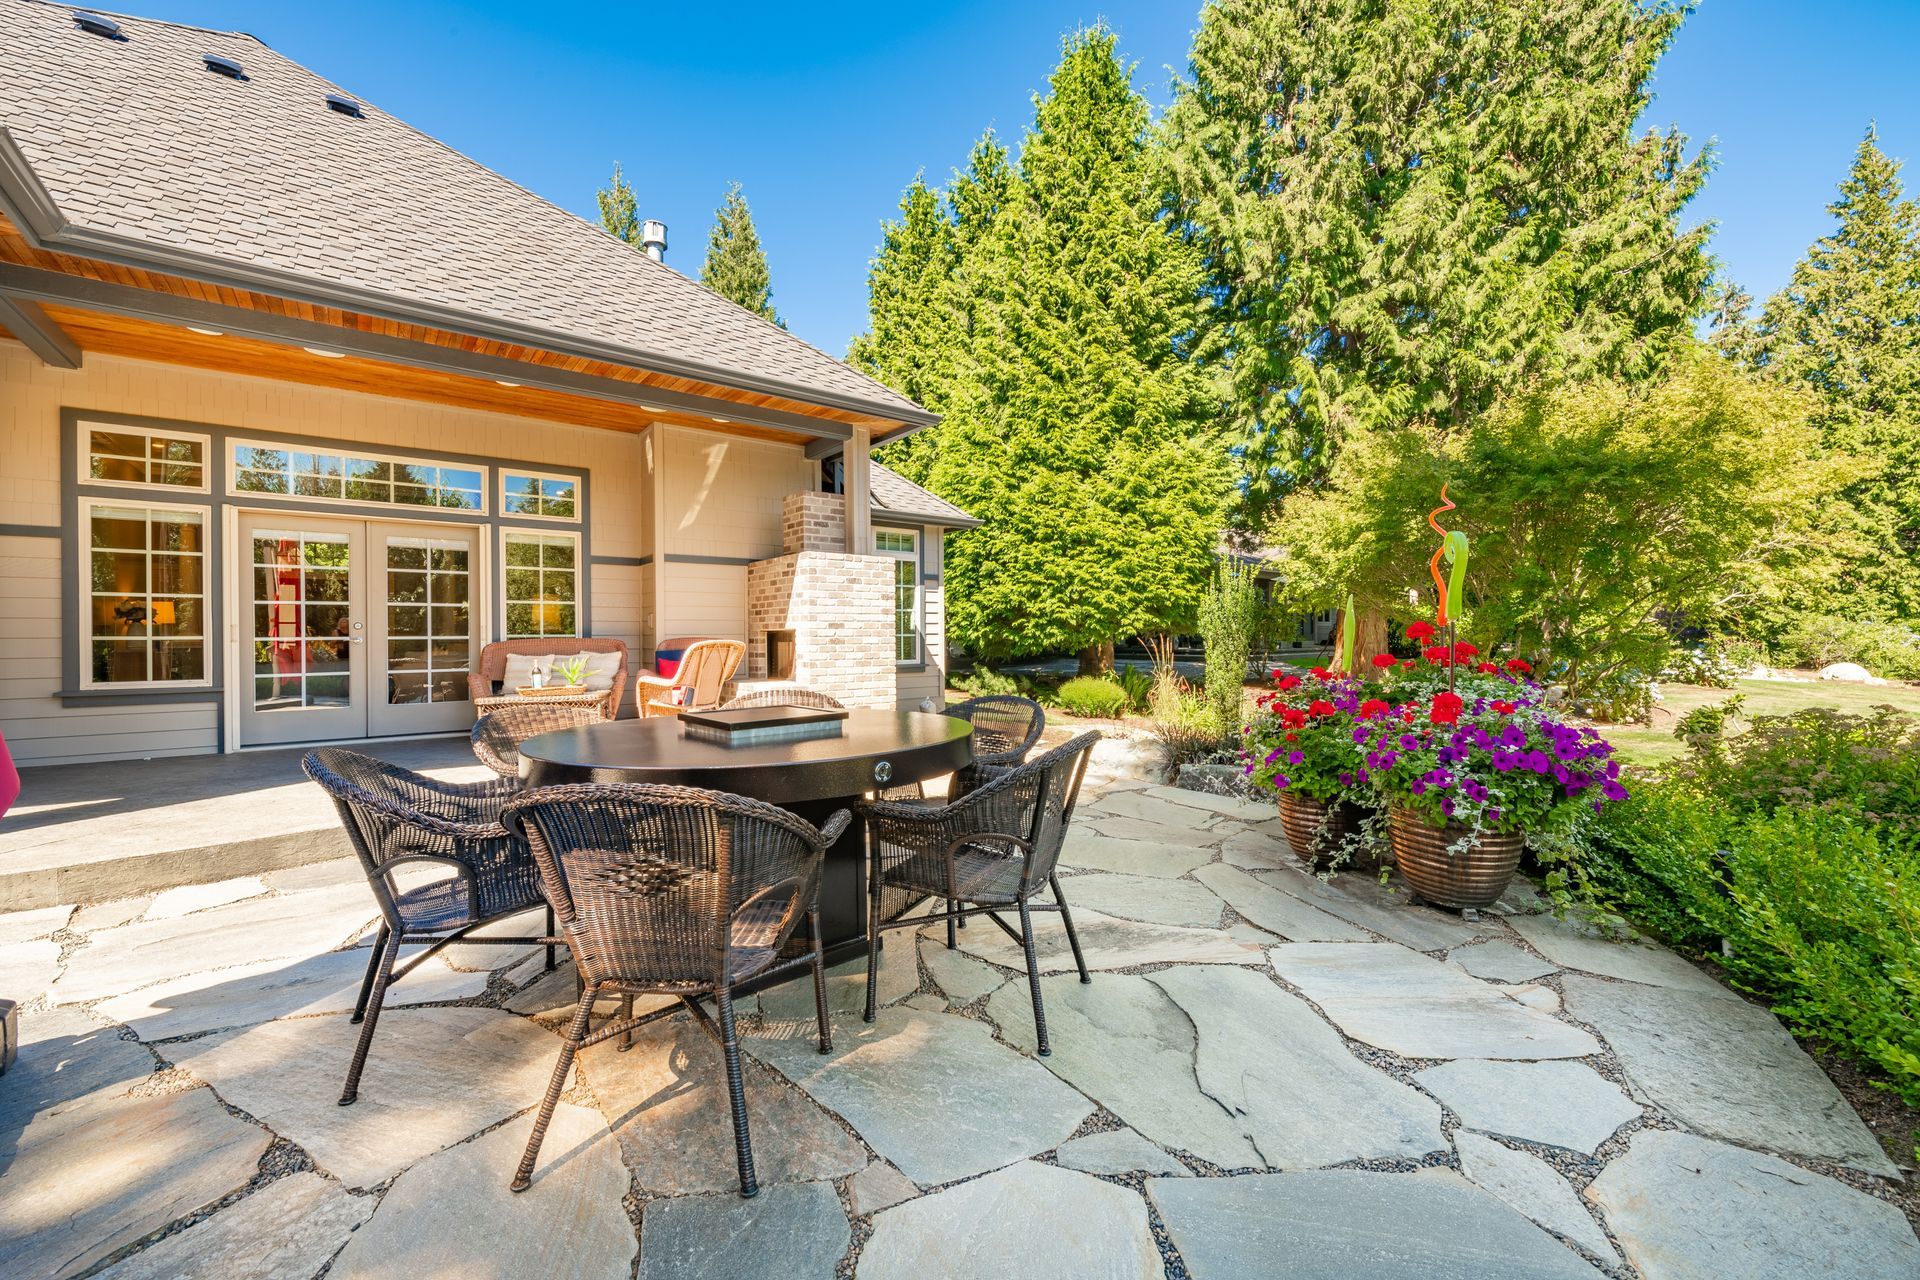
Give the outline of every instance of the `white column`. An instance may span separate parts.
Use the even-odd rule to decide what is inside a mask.
[[[873,553],[870,490],[870,428],[858,425],[846,442],[843,456],[847,550],[850,554],[869,555]]]

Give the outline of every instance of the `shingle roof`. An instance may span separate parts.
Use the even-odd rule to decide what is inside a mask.
[[[185,251],[216,261],[458,314],[626,353],[643,369],[651,357],[712,371],[712,382],[758,390],[790,387],[795,398],[919,422],[930,416],[894,391],[366,103],[360,119],[327,108],[325,94],[344,91],[248,36],[116,15],[125,38],[112,39],[78,30],[70,9],[32,0],[0,0],[0,120],[66,220],[77,227],[174,254]],[[238,81],[210,72],[201,59],[210,52],[238,61],[248,77]]]
[[[874,511],[904,517],[911,517],[937,524],[969,528],[978,526],[981,522],[961,509],[878,463],[870,465],[870,488],[871,504]]]

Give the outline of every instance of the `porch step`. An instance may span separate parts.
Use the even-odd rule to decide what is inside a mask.
[[[23,769],[21,801],[0,822],[0,912],[98,902],[350,856],[352,849],[331,800],[299,771],[302,748],[138,761],[40,766]],[[465,736],[361,744],[353,748],[441,779],[468,781],[490,776],[473,758]]]

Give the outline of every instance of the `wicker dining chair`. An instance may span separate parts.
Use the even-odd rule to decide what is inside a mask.
[[[527,699],[496,707],[475,723],[470,735],[472,749],[479,761],[501,777],[518,779],[520,744],[528,739],[545,733],[605,722],[604,704],[588,702],[566,703]]]
[[[1059,911],[1082,983],[1091,981],[1055,869],[1091,749],[1101,736],[1096,730],[1008,770],[951,803],[937,807],[881,801],[861,806],[868,823],[870,849],[866,1021],[875,1020],[878,958],[882,931],[945,920],[950,948],[955,945],[955,922],[982,913],[1022,945],[1028,972],[1039,1056],[1050,1054],[1031,919],[1032,911]],[[943,899],[945,908],[906,919],[907,914],[926,899]],[[998,912],[1007,907],[1017,908],[1021,926],[1016,932]],[[1052,903],[1033,900],[1042,886],[1052,889]]]
[[[828,694],[795,686],[787,686],[759,690],[735,697],[722,704],[720,710],[730,710],[782,706],[792,706],[833,710],[844,709],[844,703]]]
[[[554,915],[548,906],[545,934],[539,937],[466,936],[475,928],[543,905],[537,871],[525,840],[508,833],[499,820],[505,804],[519,789],[505,778],[473,783],[442,782],[343,748],[319,748],[305,753],[302,770],[332,796],[372,891],[382,919],[351,1020],[362,1027],[338,1104],[353,1104],[385,997],[391,986],[449,943],[460,940],[489,945],[546,944],[546,969],[555,968]],[[409,867],[440,868],[451,875],[404,889],[393,874]],[[396,968],[400,946],[423,943],[427,948]]]
[[[735,987],[809,965],[812,969],[820,1052],[831,1048],[817,899],[825,851],[847,827],[852,815],[840,810],[821,828],[766,802],[715,791],[644,784],[571,784],[526,791],[504,808],[507,829],[526,838],[581,976],[581,994],[511,1189],[525,1190],[571,1065],[580,1050],[618,1035],[629,1045],[634,1028],[685,1007],[721,1047],[729,1093],[741,1195],[757,1194],[733,1002]],[[591,1033],[588,1028],[596,999],[619,994],[621,1010]],[[633,996],[671,994],[679,1001],[635,1018]],[[698,1000],[711,996],[717,1013],[710,1017]],[[803,918],[808,926],[804,946],[794,933]]]
[[[1034,700],[1014,695],[984,695],[945,708],[942,714],[969,722],[973,727],[971,742],[974,757],[949,783],[949,803],[1024,761],[1029,751],[1038,743],[1045,728],[1045,710]],[[880,798],[889,801],[914,801],[925,797],[924,785],[916,782],[889,789]]]

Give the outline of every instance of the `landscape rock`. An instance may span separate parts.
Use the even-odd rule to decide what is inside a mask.
[[[1064,1167],[1094,1174],[1122,1175],[1137,1172],[1166,1176],[1191,1176],[1190,1171],[1176,1159],[1131,1129],[1118,1129],[1093,1134],[1064,1143],[1056,1153],[1057,1163]]]
[[[1067,831],[1060,862],[1069,867],[1125,874],[1177,878],[1212,860],[1211,852],[1185,841],[1170,843],[1164,839],[1150,840],[1112,838],[1081,826],[1077,823]]]
[[[1677,955],[1643,941],[1616,941],[1587,926],[1546,915],[1515,917],[1508,922],[1538,951],[1561,967],[1638,983],[1703,993],[1738,1001],[1738,995]]]
[[[286,1280],[307,1280],[338,1252],[354,1230],[373,1212],[377,1202],[370,1196],[353,1196],[317,1174],[302,1172],[283,1177],[176,1234],[164,1238],[97,1274],[97,1280]]]
[[[1462,1131],[1454,1136],[1462,1171],[1470,1180],[1539,1225],[1583,1247],[1592,1254],[1612,1264],[1618,1257],[1606,1236],[1563,1177],[1542,1160],[1471,1132]]]
[[[1191,929],[1126,921],[1085,909],[1074,909],[1073,918],[1088,970],[1128,968],[1144,964],[1174,962],[1241,964],[1260,964],[1260,948],[1234,941],[1218,930]],[[989,921],[976,918],[974,925],[960,934],[959,947],[976,956],[1024,974],[1026,966],[1021,946]],[[1059,912],[1042,912],[1032,915],[1036,949],[1042,973],[1055,973],[1075,969]],[[1068,886],[1068,902],[1072,905],[1072,889]],[[1017,928],[1017,918],[1007,920]]]
[[[1801,1280],[1813,1276],[1842,1280],[1876,1280],[1920,1274],[1920,1245],[1902,1213],[1894,1206],[1776,1158],[1679,1132],[1651,1130],[1635,1134],[1627,1154],[1611,1163],[1587,1188],[1585,1196],[1599,1207],[1629,1260],[1647,1280],[1715,1280],[1736,1275],[1744,1280]]]
[[[832,1186],[815,1182],[769,1187],[749,1201],[734,1194],[657,1200],[645,1207],[642,1222],[640,1280],[772,1280],[830,1280],[851,1242],[851,1229]]]
[[[1222,901],[1202,885],[1191,880],[1106,873],[1086,873],[1061,878],[1061,884],[1070,908],[1084,907],[1110,916],[1135,921],[1195,928],[1217,928],[1222,920]]]
[[[1239,915],[1269,933],[1290,941],[1369,941],[1371,936],[1361,929],[1229,864],[1216,862],[1197,869],[1193,877],[1230,905]]]
[[[1852,662],[1836,662],[1820,668],[1816,673],[1818,679],[1848,683],[1869,684],[1885,684],[1884,680],[1877,678],[1863,665]]]
[[[860,1257],[858,1280],[981,1280],[985,1278],[1055,1277],[1094,1280],[1160,1280],[1165,1271],[1149,1227],[1145,1205],[1136,1193],[1079,1172],[1028,1161],[881,1212]]]
[[[1590,1154],[1625,1124],[1641,1117],[1641,1109],[1616,1085],[1583,1063],[1562,1061],[1520,1062],[1461,1059],[1421,1071],[1413,1079],[1437,1097],[1470,1129]]]
[[[1556,972],[1556,966],[1521,948],[1502,941],[1489,941],[1472,944],[1449,953],[1448,960],[1475,977],[1509,983],[1522,983]]]

